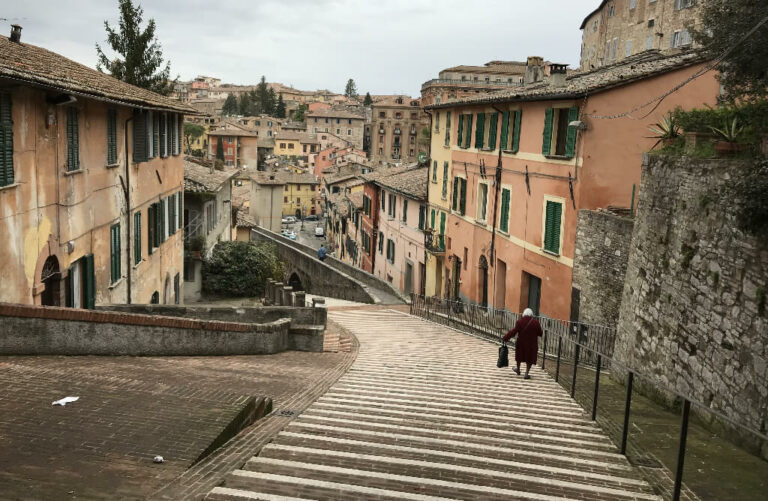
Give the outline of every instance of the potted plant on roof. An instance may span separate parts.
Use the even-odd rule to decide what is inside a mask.
[[[681,136],[681,129],[673,115],[669,114],[655,124],[647,128],[656,135],[648,137],[657,139],[657,142],[653,145],[652,149],[655,149],[660,143],[665,147],[670,145]]]
[[[734,117],[730,123],[726,121],[723,128],[710,127],[719,140],[715,142],[715,151],[717,155],[721,157],[730,155],[743,150],[744,145],[737,142],[744,130],[744,126],[739,126],[738,119]]]

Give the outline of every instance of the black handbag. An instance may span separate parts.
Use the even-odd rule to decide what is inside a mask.
[[[505,343],[500,346],[498,358],[497,363],[497,368],[507,367],[509,364],[508,349]]]

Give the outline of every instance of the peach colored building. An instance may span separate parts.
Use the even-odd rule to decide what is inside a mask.
[[[427,281],[443,285],[435,294],[517,311],[529,306],[553,318],[567,318],[574,313],[570,302],[580,293],[571,286],[578,209],[631,205],[633,189],[640,184],[641,154],[654,146],[647,127],[676,106],[690,108],[716,104],[719,88],[714,72],[707,72],[659,102],[633,111],[630,116],[621,114],[666,93],[705,65],[694,53],[632,60],[566,78],[563,67],[552,67],[552,77],[506,93],[498,93],[427,107],[445,125],[447,112],[451,114],[451,125],[432,135],[432,152],[450,150],[449,193],[444,255],[427,253],[427,260],[442,258],[444,267],[427,267],[442,275]]]
[[[183,114],[195,111],[175,100],[130,85],[34,45],[0,36],[0,236],[0,301],[90,308],[103,303],[179,303],[183,295],[181,276],[183,269],[182,215],[183,211],[183,159],[181,154]]]

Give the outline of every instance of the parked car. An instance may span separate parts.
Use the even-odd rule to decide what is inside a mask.
[[[318,224],[315,228],[315,236],[318,237],[322,237],[325,235],[324,232],[324,227],[322,224]]]
[[[317,215],[309,215],[304,218],[305,221],[317,221],[318,219]]]
[[[293,216],[287,216],[283,218],[282,219],[282,223],[285,224],[291,224],[296,222],[296,218]]]
[[[296,240],[296,234],[291,230],[283,230],[282,235],[292,240]]]

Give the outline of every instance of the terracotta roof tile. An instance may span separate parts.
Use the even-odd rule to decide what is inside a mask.
[[[427,177],[428,173],[428,167],[422,167],[387,176],[383,176],[375,180],[374,183],[386,189],[398,192],[406,196],[421,200],[426,200],[428,183]]]
[[[209,168],[187,160],[184,160],[184,192],[213,193],[219,191],[221,187],[233,177],[236,173],[235,171],[221,171]]]
[[[6,78],[44,87],[56,89],[62,92],[80,95],[94,99],[110,101],[129,106],[153,109],[159,109],[191,114],[198,114],[197,110],[179,101],[121,81],[108,75],[73,61],[53,52],[31,44],[11,42],[6,36],[0,36],[0,78]]]

